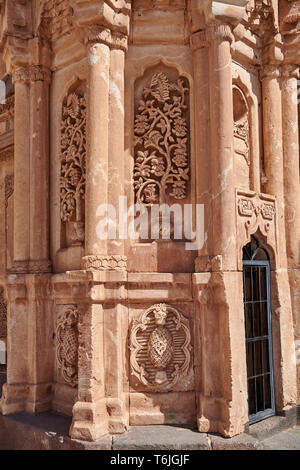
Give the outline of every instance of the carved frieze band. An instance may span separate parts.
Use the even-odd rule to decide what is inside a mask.
[[[63,114],[61,124],[61,164],[60,187],[61,215],[61,220],[64,222],[72,221],[73,229],[72,242],[75,244],[84,242],[84,206],[86,175],[86,101],[85,96],[81,96],[77,93],[72,92],[67,97],[63,110]]]
[[[6,302],[4,298],[4,292],[3,287],[0,287],[0,339],[5,339],[7,335],[7,306]]]
[[[131,353],[130,358],[131,374],[138,378],[139,382],[147,389],[154,391],[164,391],[171,390],[180,381],[187,376],[191,362],[191,337],[188,320],[181,312],[167,304],[157,304],[144,311],[138,320],[133,321],[130,338],[131,343],[130,347]]]
[[[78,320],[79,316],[77,308],[75,305],[66,305],[62,306],[59,306],[56,332],[57,344],[56,355],[58,368],[60,369],[63,378],[67,383],[73,387],[77,386],[78,380]]]
[[[94,43],[101,43],[106,45],[113,49],[120,49],[126,52],[127,48],[128,39],[126,35],[120,32],[112,31],[108,28],[106,28],[100,25],[91,25],[88,29],[87,38],[89,43],[93,44]]]
[[[187,195],[187,183],[190,179],[189,146],[189,129],[187,116],[189,87],[186,79],[180,78],[175,81],[169,80],[165,73],[159,72],[153,75],[148,86],[144,88],[136,111],[134,131],[135,139],[135,149],[134,184],[136,202],[149,205],[155,203],[164,203],[169,196],[175,199],[184,199]]]
[[[82,259],[82,268],[88,270],[102,271],[109,270],[126,271],[127,265],[127,257],[122,255],[105,255],[101,256],[93,255],[91,256],[87,256]]]
[[[47,68],[43,66],[39,65],[32,65],[34,66],[21,67],[16,69],[13,74],[13,83],[20,82],[45,81],[50,82],[51,80],[51,71]]]

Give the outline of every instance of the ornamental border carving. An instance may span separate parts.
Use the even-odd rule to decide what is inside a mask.
[[[91,270],[102,271],[109,270],[126,271],[127,267],[127,257],[122,255],[104,255],[102,256],[93,255],[89,256],[82,257],[82,268],[87,270]]]
[[[78,324],[79,314],[76,305],[64,305],[60,307],[57,318],[56,337],[57,341],[56,356],[58,368],[61,372],[63,378],[67,383],[73,387],[76,387],[78,383]]]
[[[133,320],[130,335],[130,361],[131,375],[137,377],[140,383],[145,386],[147,390],[156,392],[172,390],[180,380],[188,375],[191,363],[191,336],[189,324],[189,320],[177,309],[167,304],[162,303],[153,305],[141,314],[138,320]],[[169,326],[173,325],[173,334]],[[144,363],[147,356],[147,364]],[[152,371],[153,378],[150,377]]]
[[[51,71],[47,68],[41,65],[31,65],[33,66],[21,67],[16,69],[13,73],[13,83],[20,82],[44,81],[50,82],[51,80]]]
[[[256,233],[258,229],[266,239],[268,245],[272,247],[275,253],[277,253],[277,221],[276,198],[270,195],[264,194],[259,194],[252,191],[241,191],[237,190],[236,195],[237,233],[237,238],[239,246],[238,255],[238,265],[240,269],[242,266],[242,248],[250,240],[250,236]]]

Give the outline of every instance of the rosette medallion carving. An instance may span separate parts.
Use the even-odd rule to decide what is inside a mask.
[[[140,383],[144,385],[148,389],[155,391],[168,390],[172,389],[178,382],[188,374],[191,361],[191,336],[189,326],[189,321],[176,309],[166,304],[156,304],[151,307],[142,314],[139,319],[134,321],[131,332],[131,356],[130,360],[131,368],[131,374],[139,379]]]

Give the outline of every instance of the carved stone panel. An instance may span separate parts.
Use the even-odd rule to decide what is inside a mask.
[[[148,205],[167,202],[169,198],[179,200],[187,197],[188,183],[190,176],[189,147],[189,130],[188,111],[189,87],[187,79],[180,77],[176,80],[169,78],[165,72],[157,72],[152,75],[147,84],[143,89],[136,109],[134,130],[135,140],[135,163],[133,176],[136,202]]]
[[[167,304],[156,304],[151,307],[141,314],[138,320],[133,321],[130,337],[130,348],[131,352],[130,359],[131,375],[136,377],[145,390],[157,392],[170,390],[174,388],[179,382],[183,382],[187,376],[191,365],[191,338],[189,322],[181,312]]]
[[[66,245],[75,245],[82,244],[84,237],[84,203],[85,191],[86,169],[86,103],[85,96],[73,91],[68,96],[63,107],[63,114],[61,126],[61,164],[60,187],[61,211],[61,219],[65,224],[67,235]]]
[[[276,244],[277,240],[276,235],[276,201],[274,197],[264,194],[260,194],[250,191],[249,192],[237,191],[236,195],[237,217],[237,237],[239,249],[239,265],[241,268],[242,260],[242,247],[250,240],[250,236],[256,233],[259,228],[262,235],[265,236],[268,245],[272,247],[275,253],[277,252],[277,248]]]
[[[58,307],[58,312],[56,332],[57,343],[56,356],[58,369],[60,370],[64,381],[73,387],[77,386],[78,380],[78,313],[76,305],[65,305]]]

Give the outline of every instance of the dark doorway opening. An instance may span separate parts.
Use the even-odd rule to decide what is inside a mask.
[[[268,253],[264,248],[260,246],[258,240],[252,235],[251,240],[243,249],[243,270],[244,302],[246,345],[248,392],[249,422],[253,423],[274,415],[275,415],[274,376],[273,368],[272,345],[271,305],[270,296],[270,263]]]

